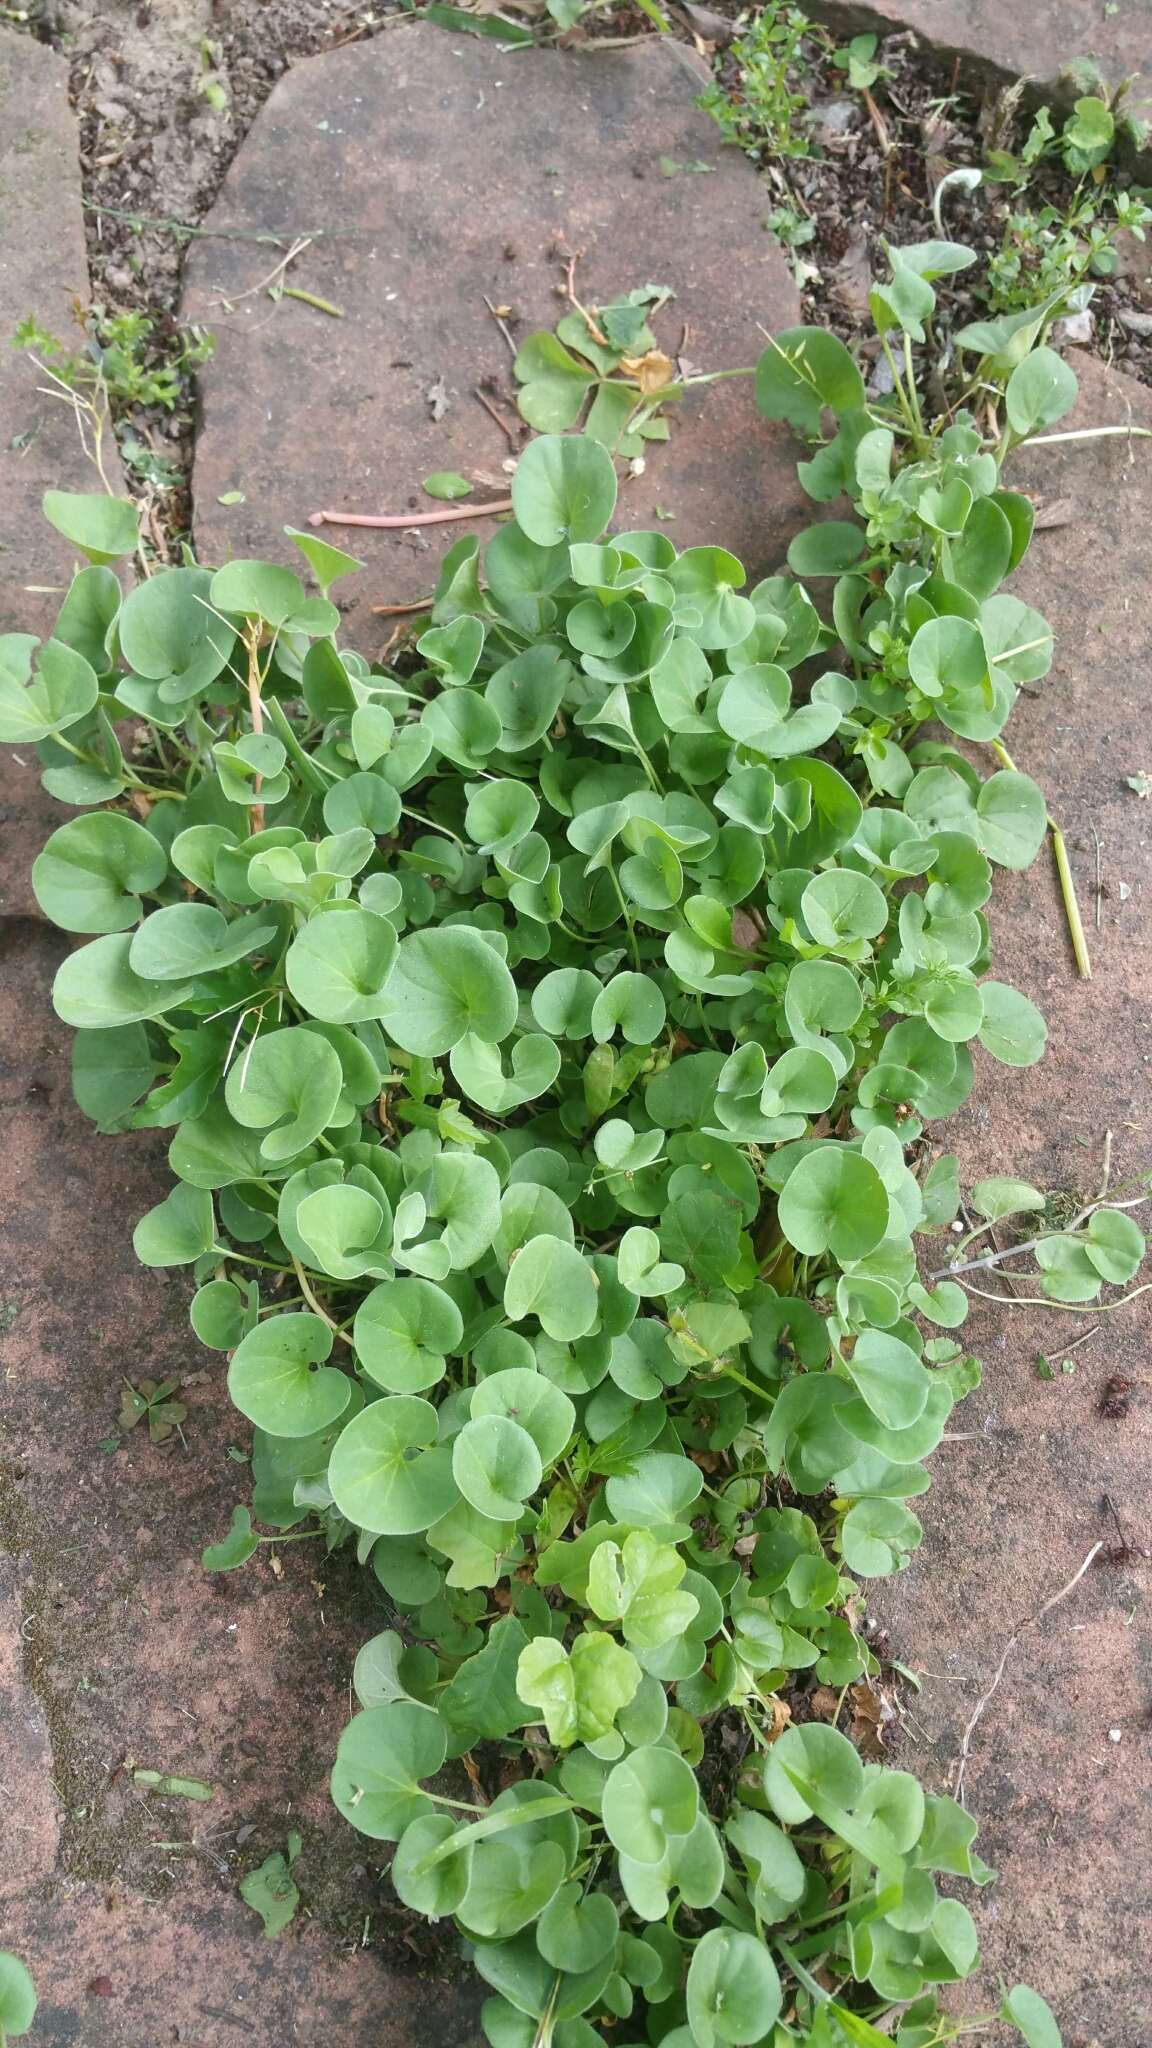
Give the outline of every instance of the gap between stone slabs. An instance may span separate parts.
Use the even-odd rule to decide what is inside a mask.
[[[804,12],[839,34],[913,32],[929,52],[942,61],[958,59],[957,90],[1024,83],[1029,104],[1046,101],[1069,107],[1076,97],[1099,89],[1085,67],[1095,66],[1112,89],[1131,77],[1137,81],[1125,104],[1128,112],[1147,118],[1152,109],[1152,18],[1145,0],[1001,0],[889,0],[882,7],[867,0],[804,0]],[[1146,177],[1152,170],[1152,158],[1146,150],[1139,153],[1137,168]]]

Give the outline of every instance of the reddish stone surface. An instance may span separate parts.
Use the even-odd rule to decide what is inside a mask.
[[[974,1707],[992,1680],[1008,1636],[1070,1580],[1097,1540],[1118,1544],[1108,1496],[1137,1555],[1094,1565],[1067,1599],[1019,1642],[972,1737],[965,1796],[982,1821],[981,1849],[1001,1879],[975,1906],[989,1982],[1027,1980],[1050,1998],[1068,2042],[1098,2042],[1101,2048],[1151,2048],[1152,1999],[1147,1940],[1152,1894],[1146,1848],[1152,1804],[1152,1386],[1148,1372],[1152,1294],[1121,1310],[1073,1353],[1063,1350],[1098,1319],[1062,1309],[980,1309],[965,1333],[986,1364],[984,1385],[961,1407],[933,1465],[933,1489],[923,1506],[927,1540],[911,1572],[882,1591],[896,1656],[925,1672],[901,1759],[944,1786]],[[1037,777],[1067,832],[1095,968],[1091,983],[1075,978],[1049,853],[1022,875],[998,874],[993,921],[997,970],[1033,995],[1049,1020],[1049,1052],[1036,1068],[1015,1073],[981,1056],[972,1103],[938,1134],[941,1148],[959,1151],[964,1186],[988,1172],[1014,1173],[1042,1187],[1096,1192],[1104,1131],[1114,1131],[1114,1179],[1152,1168],[1152,1012],[1149,1005],[1152,803],[1127,788],[1125,777],[1150,768],[1146,685],[1152,651],[1147,554],[1152,488],[1145,443],[1104,439],[1019,457],[1014,474],[1049,503],[1070,500],[1070,523],[1039,535],[1013,588],[1050,618],[1057,640],[1051,676],[1019,701],[1008,738],[1014,761]],[[1065,427],[1131,421],[1152,427],[1152,396],[1144,387],[1077,356],[1083,398]],[[1111,1420],[1099,1411],[1112,1374],[1134,1381],[1128,1416]],[[1037,1377],[1037,1353],[1053,1355],[1055,1380]],[[1096,833],[1100,846],[1100,928],[1096,928]],[[980,1997],[967,1987],[957,2002],[980,2010]]]
[[[70,409],[37,391],[42,380],[25,355],[10,348],[8,339],[29,314],[63,337],[73,333],[73,304],[88,300],[88,281],[75,121],[68,103],[68,64],[48,49],[9,28],[0,30],[0,407],[0,631],[47,632],[73,570],[74,550],[44,522],[39,506],[44,488],[100,489],[97,472],[85,458]],[[60,817],[59,808],[40,791],[36,770],[24,769],[7,748],[0,749],[0,913],[35,911],[27,877],[27,844],[37,844]],[[114,447],[105,461],[112,482],[120,481]]]
[[[718,129],[692,104],[706,74],[672,41],[595,55],[543,50],[500,53],[492,45],[418,24],[290,70],[260,114],[205,224],[209,230],[274,231],[284,242],[323,226],[337,231],[316,241],[291,273],[294,281],[345,310],[340,321],[287,298],[274,308],[264,293],[240,298],[269,273],[276,253],[242,240],[197,240],[189,254],[185,317],[212,325],[219,348],[201,376],[203,418],[194,471],[197,544],[203,559],[291,551],[282,531],[321,507],[373,513],[436,509],[419,485],[429,472],[484,470],[498,480],[510,446],[472,394],[483,378],[495,377],[505,413],[515,422],[510,355],[484,301],[513,306],[516,336],[553,324],[563,311],[561,250],[582,251],[576,290],[592,304],[653,279],[676,290],[656,329],[672,355],[687,323],[686,353],[701,370],[753,363],[763,346],[762,331],[797,321],[796,290],[783,254],[763,226],[768,194],[742,156],[721,149]],[[658,506],[678,546],[722,538],[756,575],[775,567],[803,511],[788,436],[755,421],[747,385],[736,380],[697,392],[674,416],[670,447],[654,446],[644,475],[624,485],[617,517],[627,526],[658,523]],[[392,630],[366,607],[416,598],[430,590],[440,555],[466,524],[416,534],[325,530],[370,565],[339,588],[356,600],[355,636],[371,652]],[[427,395],[442,378],[451,403],[437,423]],[[218,504],[233,489],[246,493],[243,505]]]
[[[844,33],[911,29],[939,55],[959,58],[958,81],[961,87],[990,77],[1004,83],[1023,77],[1033,89],[1033,96],[1069,101],[1079,92],[1093,91],[1092,81],[1074,82],[1074,66],[1095,65],[1113,87],[1134,76],[1137,80],[1128,104],[1147,118],[1152,87],[1149,71],[1150,21],[1146,0],[1113,0],[1106,6],[1090,0],[1028,0],[1028,5],[1013,5],[1011,0],[887,0],[880,6],[868,0],[809,0],[806,12]]]

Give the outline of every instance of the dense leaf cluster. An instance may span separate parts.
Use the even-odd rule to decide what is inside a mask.
[[[954,1339],[968,1303],[957,1283],[921,1284],[915,1237],[949,1224],[959,1203],[955,1159],[926,1166],[921,1131],[966,1098],[975,1043],[1015,1067],[1040,1056],[1045,1028],[1029,1000],[989,974],[986,906],[995,869],[1029,863],[1047,822],[1037,785],[1008,767],[984,778],[953,740],[989,741],[1052,654],[1045,621],[999,587],[1028,544],[1030,502],[1000,485],[999,456],[1071,402],[1070,374],[1037,340],[1044,319],[969,343],[1006,386],[1006,432],[993,449],[966,415],[926,430],[910,378],[879,411],[846,349],[815,330],[778,335],[758,368],[759,406],[816,444],[800,472],[818,502],[849,493],[858,516],[823,520],[795,538],[786,572],[755,585],[727,551],[612,528],[617,477],[596,439],[544,436],[519,461],[512,519],[487,546],[462,539],[443,562],[431,623],[399,670],[338,649],[330,586],[350,560],[311,535],[295,535],[324,594],[270,562],[163,569],[125,594],[107,562],[134,542],[123,507],[53,494],[48,516],[88,554],[49,641],[0,641],[0,739],[37,745],[47,788],[75,810],[35,862],[37,900],[81,944],[58,972],[55,1006],[75,1031],[75,1093],[102,1130],[170,1129],[174,1191],[135,1230],[144,1263],[192,1268],[194,1330],[229,1361],[231,1397],[254,1427],[254,1498],[205,1563],[225,1570],[312,1516],[377,1576],[395,1623],[365,1647],[332,1781],[337,1806],[366,1835],[395,1844],[394,1885],[411,1908],[456,1920],[492,1993],[483,2021],[492,2048],[584,2048],[602,2037],[674,2047],[886,2042],[871,2020],[902,2004],[901,2048],[940,2040],[934,1990],[973,1968],[976,1932],[950,1880],[985,1880],[966,1813],[802,1714],[806,1674],[840,1692],[876,1672],[855,1583],[902,1569],[919,1541],[924,1462],[979,1370]],[[914,334],[961,250],[935,243],[896,257],[877,322]],[[492,1804],[470,1803],[441,1768],[481,1747]],[[1036,2048],[1056,2039],[1042,2001],[1017,1990],[1006,2009]],[[125,757],[115,728],[133,715],[155,736],[146,765]]]

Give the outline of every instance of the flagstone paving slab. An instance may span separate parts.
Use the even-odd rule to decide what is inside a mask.
[[[277,305],[252,288],[270,272],[277,252],[244,240],[198,240],[190,251],[184,316],[213,326],[219,347],[200,377],[203,413],[194,471],[197,546],[203,558],[284,554],[283,525],[301,526],[320,507],[373,513],[437,509],[419,485],[433,471],[487,472],[499,482],[510,445],[473,395],[483,380],[496,379],[497,403],[515,423],[510,355],[484,300],[509,306],[519,339],[563,313],[564,252],[580,252],[576,291],[591,304],[652,280],[677,293],[656,326],[665,349],[709,370],[755,362],[763,335],[798,320],[797,292],[782,252],[763,226],[768,190],[693,102],[706,77],[688,52],[668,40],[594,55],[530,49],[510,52],[418,24],[297,66],[278,84],[240,151],[205,225],[211,233],[273,231],[287,248],[294,238],[325,229],[290,273],[294,282],[342,309],[341,320],[287,298]],[[776,566],[802,510],[788,435],[755,423],[747,384],[737,379],[690,396],[668,447],[654,447],[644,475],[625,483],[617,516],[628,527],[662,522],[680,546],[722,537],[756,575]],[[326,530],[368,562],[367,572],[339,586],[355,598],[354,633],[369,652],[387,633],[366,607],[415,599],[430,590],[439,556],[467,523],[405,534]]]
[[[1111,1551],[1121,1537],[1104,1503],[1111,1500],[1134,1554],[1096,1563],[1069,1596],[1019,1642],[973,1734],[964,1790],[983,1826],[979,1846],[1001,1880],[975,1904],[988,1982],[1027,1980],[1051,1999],[1068,2044],[1152,2048],[1152,1992],[1146,1955],[1152,1896],[1146,1845],[1152,1806],[1152,1393],[1148,1373],[1152,1295],[1108,1318],[1078,1350],[1065,1350],[1099,1318],[1056,1308],[979,1309],[964,1334],[985,1365],[985,1384],[958,1410],[922,1509],[927,1540],[910,1573],[880,1590],[895,1656],[925,1673],[901,1759],[945,1786],[961,1752],[964,1731],[1014,1629],[1068,1583],[1098,1539]],[[1011,473],[1051,505],[1067,501],[1068,524],[1039,534],[1012,589],[1050,618],[1057,648],[1050,678],[1019,700],[1007,737],[1015,763],[1038,778],[1068,835],[1095,970],[1089,983],[1075,977],[1050,855],[1023,874],[998,873],[993,918],[996,969],[1038,1001],[1050,1025],[1046,1059],[1021,1073],[980,1056],[973,1099],[938,1135],[941,1148],[959,1152],[964,1187],[987,1173],[1012,1173],[1041,1187],[1096,1192],[1104,1132],[1114,1132],[1114,1182],[1152,1167],[1151,806],[1125,779],[1151,767],[1146,703],[1152,632],[1148,601],[1152,484],[1146,442],[1110,439],[1032,452]],[[1152,421],[1152,393],[1086,356],[1074,355],[1083,395],[1065,427]],[[1036,1354],[1052,1354],[1054,1380],[1037,1376]],[[967,1986],[956,2002],[979,2010],[979,1996]]]
[[[1095,66],[1111,87],[1135,77],[1129,107],[1147,117],[1152,91],[1148,0],[1030,0],[1023,7],[1008,0],[886,0],[879,6],[868,0],[810,0],[807,12],[843,33],[910,29],[940,56],[960,59],[956,79],[962,90],[981,80],[1006,83],[1021,77],[1034,86],[1034,94],[1068,102],[1077,94],[1094,90],[1089,74],[1076,81],[1078,67]]]
[[[17,325],[31,314],[59,334],[71,331],[74,302],[87,302],[88,284],[76,123],[68,103],[68,65],[54,52],[9,28],[0,28],[0,631],[46,632],[60,600],[40,586],[67,586],[75,552],[41,517],[40,502],[44,488],[101,489],[96,471],[85,458],[70,408],[38,392],[40,379],[25,355],[8,346]],[[61,815],[30,770],[24,770],[6,748],[0,750],[0,914],[33,911],[25,847],[40,840]],[[120,473],[114,447],[105,462],[111,481],[118,484]]]

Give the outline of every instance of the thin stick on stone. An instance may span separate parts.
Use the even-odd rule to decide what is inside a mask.
[[[964,1777],[970,1753],[971,1739],[979,1722],[1001,1683],[1010,1655],[1023,1635],[1038,1624],[1050,1611],[1070,1594],[1090,1567],[1103,1546],[1103,1538],[1094,1544],[1073,1577],[1015,1630],[1006,1643],[991,1683],[976,1705],[965,1729],[955,1767],[955,1784],[954,1795],[958,1803],[962,1803]]]
[[[512,498],[493,499],[481,505],[466,505],[434,511],[392,515],[359,515],[330,510],[322,510],[309,516],[308,524],[314,528],[327,524],[380,529],[405,529],[453,521],[464,521],[498,514],[512,510]]]

